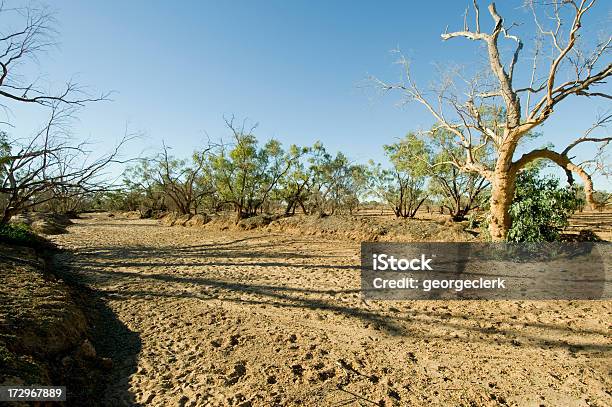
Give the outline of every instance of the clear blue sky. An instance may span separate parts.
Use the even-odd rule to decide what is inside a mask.
[[[397,106],[399,95],[381,97],[361,87],[369,74],[393,81],[399,77],[399,69],[389,51],[398,47],[413,60],[414,77],[425,86],[435,79],[434,63],[469,63],[481,50],[475,43],[461,40],[443,43],[439,37],[447,25],[452,29],[461,27],[466,1],[260,1],[54,1],[49,3],[57,13],[59,47],[40,58],[40,70],[51,83],[60,83],[76,74],[79,82],[101,91],[115,90],[112,102],[93,104],[82,111],[74,128],[78,135],[102,141],[101,148],[119,138],[127,121],[132,130],[145,131],[146,139],[132,145],[126,153],[136,154],[145,149],[150,152],[159,147],[163,138],[180,155],[187,155],[205,141],[205,131],[212,139],[228,135],[221,117],[232,114],[259,122],[258,137],[263,140],[274,137],[287,144],[309,145],[319,139],[332,151],[343,150],[355,161],[384,160],[382,144],[389,143],[411,130],[429,127],[433,121],[420,105]],[[591,122],[598,108],[610,108],[610,104],[569,102],[559,112],[560,116],[545,129],[559,140],[568,140],[584,130]],[[520,7],[521,1],[499,1],[498,7],[508,21],[523,21],[531,17]],[[14,123],[35,123],[36,108],[14,106]],[[597,12],[599,26],[610,23],[611,5],[602,1]],[[482,21],[488,28],[489,18],[483,3]]]

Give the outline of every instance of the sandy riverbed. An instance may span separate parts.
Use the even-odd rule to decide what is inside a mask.
[[[216,232],[193,228],[160,226],[153,220],[124,220],[89,214],[69,228],[69,233],[52,237],[66,251],[56,257],[58,265],[68,267],[72,275],[99,294],[116,320],[97,339],[98,351],[115,361],[104,403],[110,405],[253,405],[360,406],[377,405],[451,405],[484,406],[494,405],[597,406],[612,405],[612,336],[612,302],[608,301],[502,301],[448,301],[362,302],[359,292],[359,243],[314,237],[252,232]]]

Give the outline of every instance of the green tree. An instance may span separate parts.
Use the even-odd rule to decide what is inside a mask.
[[[194,153],[190,159],[177,158],[171,155],[168,147],[164,144],[162,152],[152,158],[140,160],[138,164],[128,169],[124,178],[127,189],[131,194],[136,194],[141,214],[149,214],[153,211],[157,211],[169,208],[183,215],[194,215],[203,209],[204,200],[215,193],[208,174],[210,170],[208,155],[213,147],[209,146],[202,151]]]
[[[313,146],[311,156],[309,160],[312,179],[312,187],[309,201],[310,213],[317,213],[321,216],[330,215],[346,210],[350,213],[359,205],[361,195],[365,193],[367,186],[366,167],[351,163],[348,157],[339,151],[335,156],[329,153],[319,141]]]
[[[156,166],[154,161],[150,159],[140,159],[138,163],[128,168],[124,175],[125,192],[120,194],[119,193],[105,194],[100,197],[100,205],[107,207],[112,210],[139,210],[142,216],[155,211],[167,210],[167,206],[165,202],[166,196],[163,190],[163,187],[157,175]]]
[[[254,127],[248,130],[244,127],[244,123],[241,127],[236,126],[234,118],[225,121],[227,125],[233,134],[233,143],[230,147],[222,145],[213,156],[211,163],[214,174],[214,182],[222,203],[232,204],[237,214],[237,221],[245,217],[252,216],[263,210],[273,195],[273,192],[280,181],[303,155],[305,150],[292,145],[288,151],[284,150],[280,142],[274,139],[269,141],[260,149],[257,139],[253,133]]]
[[[310,196],[314,178],[312,172],[303,159],[299,160],[295,160],[292,166],[285,176],[280,179],[278,187],[274,194],[276,199],[285,203],[285,215],[294,215],[298,205],[306,215],[308,212],[306,205]],[[303,147],[302,152],[304,156],[310,153],[312,149]]]
[[[593,181],[586,162],[574,163],[576,147],[591,142],[600,152],[612,139],[602,128],[611,121],[612,116],[601,117],[581,134],[567,134],[573,141],[558,149],[527,149],[520,157],[518,148],[522,141],[532,133],[541,130],[551,118],[558,117],[561,111],[559,107],[576,98],[611,98],[607,82],[612,75],[612,64],[609,57],[610,43],[608,31],[600,39],[593,28],[605,23],[607,16],[605,2],[598,10],[597,1],[542,1],[528,0],[523,3],[530,11],[534,33],[518,32],[513,27],[524,25],[519,21],[508,22],[498,11],[494,1],[488,4],[486,23],[477,1],[470,2],[472,10],[467,9],[460,29],[456,31],[445,31],[441,36],[446,42],[461,38],[480,45],[487,51],[478,53],[486,62],[484,70],[451,70],[426,92],[417,85],[411,74],[410,63],[402,56],[398,62],[404,67],[402,80],[394,84],[376,81],[383,91],[395,90],[403,94],[406,101],[414,101],[422,105],[442,127],[454,135],[455,142],[463,148],[463,154],[453,163],[464,172],[477,172],[491,183],[489,205],[490,218],[489,231],[493,241],[507,240],[512,221],[510,209],[514,196],[518,174],[535,160],[545,159],[582,179],[587,203],[594,208],[598,205],[593,196]],[[492,125],[483,120],[482,107],[493,108],[503,104],[502,120]],[[490,144],[495,152],[493,163],[479,161],[473,153],[486,144]],[[563,134],[555,133],[549,141],[562,140]],[[531,72],[531,75],[515,75],[516,72]]]
[[[431,151],[424,141],[413,133],[409,134],[396,143],[384,146],[385,153],[391,162],[392,167],[388,169],[383,167],[379,164],[370,163],[370,189],[376,196],[390,206],[396,217],[413,218],[427,197],[425,185],[430,170],[429,163],[431,156]]]

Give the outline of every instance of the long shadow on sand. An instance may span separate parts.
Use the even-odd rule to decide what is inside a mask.
[[[141,339],[138,333],[131,331],[114,313],[106,304],[101,294],[95,290],[84,285],[80,275],[71,268],[74,264],[62,264],[57,261],[54,267],[57,274],[73,288],[76,292],[87,318],[89,330],[88,334],[94,346],[98,357],[111,359],[113,363],[111,371],[105,371],[98,382],[90,384],[90,390],[72,389],[68,386],[69,397],[68,401],[69,405],[90,406],[129,406],[142,406],[135,401],[134,396],[129,389],[129,377],[136,372],[138,355],[141,350]]]
[[[104,292],[117,298],[149,298],[153,296],[168,298],[196,298],[203,301],[218,300],[248,305],[263,305],[284,308],[296,308],[314,311],[318,310],[331,312],[370,325],[390,335],[426,340],[437,339],[469,343],[477,342],[516,345],[546,349],[553,348],[563,348],[573,352],[586,352],[595,353],[612,351],[612,346],[587,340],[567,342],[566,337],[587,335],[608,336],[606,332],[571,328],[565,324],[534,324],[528,329],[518,329],[514,315],[500,315],[499,326],[491,326],[486,316],[466,315],[458,311],[436,311],[434,307],[407,313],[392,310],[392,303],[368,305],[354,300],[350,303],[340,301],[341,297],[358,293],[358,289],[322,289],[257,282],[246,278],[237,281],[214,271],[214,266],[228,266],[231,270],[237,266],[284,267],[305,272],[321,269],[355,270],[355,278],[359,279],[358,266],[326,264],[296,264],[290,261],[281,261],[277,253],[261,252],[259,246],[243,247],[237,252],[233,244],[245,244],[243,240],[227,246],[204,245],[178,248],[137,247],[97,247],[100,257],[91,252],[77,263],[88,275],[99,283],[111,285],[127,283],[121,290],[108,289]],[[436,334],[427,329],[428,325],[446,329],[450,332],[462,331],[471,334],[467,336]],[[175,265],[196,267],[195,272],[187,274],[169,272],[167,268]],[[151,261],[145,256],[163,257],[166,252],[173,252],[169,262]],[[138,287],[128,288],[135,278],[148,282],[147,288]],[[237,261],[236,254],[249,253],[248,259],[257,259],[254,263]],[[174,262],[177,253],[191,260],[184,263]],[[552,338],[548,335],[555,332],[562,334],[565,338]],[[117,270],[118,267],[135,269],[133,271]],[[141,266],[148,269],[146,273],[138,271]]]

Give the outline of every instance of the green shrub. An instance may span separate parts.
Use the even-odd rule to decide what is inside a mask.
[[[31,229],[28,225],[19,223],[21,224],[10,224],[0,225],[0,242],[22,245],[29,246],[33,246],[41,244],[41,239],[37,235],[33,233]]]
[[[569,218],[582,202],[577,196],[575,188],[561,187],[558,179],[550,176],[541,176],[537,168],[533,168],[522,172],[518,175],[514,198],[510,208],[510,215],[513,222],[508,234],[507,240],[513,242],[533,242],[556,241],[560,240],[560,233],[568,224]]]

